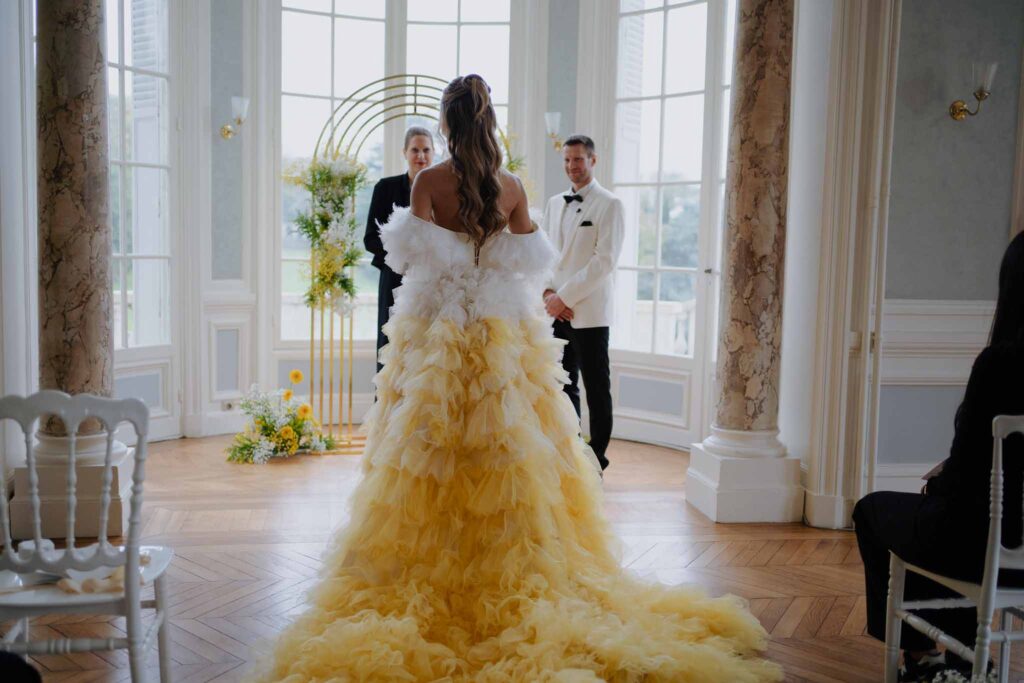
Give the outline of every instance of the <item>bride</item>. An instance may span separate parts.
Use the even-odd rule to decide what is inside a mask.
[[[698,590],[644,583],[624,573],[614,553],[615,539],[602,513],[599,477],[584,450],[574,409],[563,392],[562,343],[554,338],[541,304],[541,288],[556,256],[552,246],[529,218],[526,195],[518,178],[504,171],[488,85],[477,75],[453,79],[441,97],[441,129],[448,142],[451,160],[416,175],[409,209],[397,209],[382,230],[389,266],[405,275],[387,328],[382,370],[377,376],[378,400],[371,415],[361,483],[353,494],[350,524],[338,534],[306,611],[280,636],[264,679],[296,683],[312,681],[447,681],[500,682],[667,681],[747,682],[780,680],[780,668],[755,656],[765,645],[766,633],[736,598],[711,599]]]

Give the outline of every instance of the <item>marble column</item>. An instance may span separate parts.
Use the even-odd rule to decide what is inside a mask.
[[[788,166],[791,70],[794,0],[740,0],[737,18],[725,206],[726,228],[716,380],[717,404],[710,437],[692,448],[686,495],[691,503],[715,521],[793,521],[801,518],[803,493],[799,483],[799,461],[788,457],[777,436]]]
[[[111,397],[113,386],[112,290],[111,269],[112,236],[110,216],[108,146],[106,36],[103,0],[49,0],[37,3],[37,78],[39,329],[40,389],[57,389],[70,394],[88,393]],[[64,534],[64,484],[69,443],[63,423],[55,417],[43,422],[37,434],[40,490],[48,494],[43,513],[44,535]],[[81,423],[76,443],[76,461],[82,469],[98,467],[104,456],[106,435],[95,418]],[[32,515],[24,494],[29,482],[23,467],[15,471],[15,495],[12,501],[12,525],[16,536],[26,536]],[[114,498],[119,508],[122,484],[130,479],[131,459],[123,443],[115,446]],[[98,497],[100,478],[80,471],[78,497],[86,508],[90,497]],[[99,520],[81,507],[77,519],[83,535],[92,535]],[[119,514],[111,509],[111,531],[120,531]]]
[[[89,393],[110,397],[113,383],[111,263],[112,237],[110,222],[106,62],[103,0],[50,0],[38,3],[37,94],[39,258],[39,321],[40,387],[74,394]],[[44,433],[60,437],[65,432],[60,422],[50,421],[43,428]],[[98,431],[99,425],[94,420],[81,429],[85,433]]]

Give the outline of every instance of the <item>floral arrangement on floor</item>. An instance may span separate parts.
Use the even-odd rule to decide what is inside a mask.
[[[321,452],[336,447],[333,437],[321,433],[319,423],[314,419],[311,405],[295,400],[292,389],[277,390],[272,392],[261,392],[254,386],[240,404],[241,411],[251,419],[243,432],[236,435],[232,444],[227,450],[229,462],[263,464],[274,458],[287,458],[300,451]],[[289,378],[293,385],[299,384],[303,379],[302,371],[296,369],[291,371]]]
[[[315,159],[308,164],[292,168],[285,176],[285,180],[310,192],[311,200],[309,210],[295,217],[294,222],[299,231],[311,244],[311,261],[310,284],[304,298],[306,305],[313,309],[324,305],[344,316],[353,308],[356,291],[351,267],[357,264],[362,254],[355,211],[355,199],[357,192],[367,184],[367,168],[356,160],[341,154],[332,158]]]

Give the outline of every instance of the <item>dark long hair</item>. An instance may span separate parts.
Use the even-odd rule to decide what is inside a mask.
[[[458,213],[462,226],[479,247],[490,236],[504,228],[506,218],[500,210],[498,202],[501,191],[500,171],[502,162],[502,152],[496,134],[497,122],[490,96],[490,88],[479,75],[473,74],[453,79],[444,90],[441,100],[441,116],[447,130],[447,143],[453,170],[458,182],[459,209]]]
[[[1015,345],[1024,343],[1024,231],[1012,239],[1004,254],[999,272],[998,297],[989,340],[990,345]]]

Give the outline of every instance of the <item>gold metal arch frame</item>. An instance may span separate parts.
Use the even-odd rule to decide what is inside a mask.
[[[437,77],[421,74],[397,74],[371,82],[354,91],[337,106],[321,130],[314,150],[313,159],[335,159],[342,155],[357,159],[370,136],[389,122],[411,116],[420,116],[435,120],[439,118],[440,97],[448,81]],[[322,303],[317,309],[311,309],[309,368],[309,394],[315,417],[337,446],[323,453],[359,454],[365,446],[365,436],[355,431],[353,410],[354,310],[343,315]],[[335,414],[335,351],[338,355],[338,410]],[[335,317],[341,320],[339,337],[335,339]],[[311,272],[315,272],[315,264],[311,255]]]

